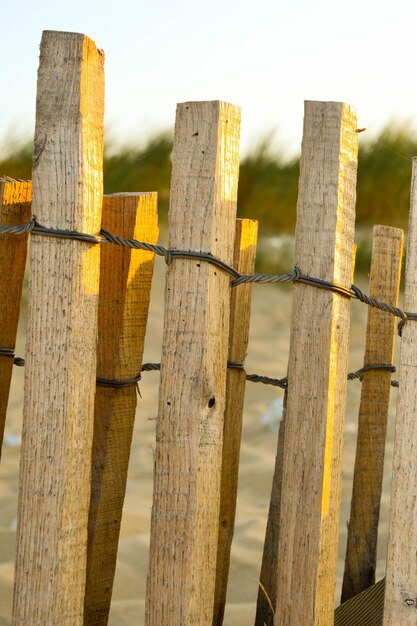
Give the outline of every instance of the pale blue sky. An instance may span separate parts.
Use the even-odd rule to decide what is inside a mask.
[[[357,108],[359,126],[368,128],[369,137],[390,121],[408,120],[417,130],[417,0],[352,0],[345,2],[337,0],[175,0],[134,1],[130,0],[66,0],[20,0],[18,5],[0,0],[1,17],[0,32],[2,67],[2,86],[0,94],[0,150],[5,150],[5,136],[33,136],[38,50],[42,29],[84,32],[106,52],[106,138],[135,143],[159,130],[173,127],[176,103],[191,100],[221,99],[242,106],[242,154],[256,144],[260,137],[275,130],[275,142],[287,153],[298,153],[301,137],[304,99],[346,101]]]

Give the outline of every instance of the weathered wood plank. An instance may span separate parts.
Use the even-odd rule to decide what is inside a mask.
[[[375,580],[377,537],[383,474],[389,399],[391,386],[391,372],[372,370],[365,373],[363,378],[359,414],[357,444],[350,515],[342,593],[342,603],[374,584]],[[379,300],[396,306],[398,302],[403,250],[403,230],[381,226],[374,226],[372,259],[369,286],[369,294]],[[391,314],[369,307],[367,324],[364,366],[383,364],[391,364],[394,356],[394,342],[396,327],[396,320]]]
[[[230,562],[230,554],[235,520],[243,410],[246,376],[245,370],[228,369],[226,381],[226,405],[224,421],[222,465],[220,496],[219,537],[218,542],[213,626],[221,626],[223,622]],[[237,286],[231,291],[229,346],[229,361],[243,363],[247,352],[251,308],[252,285],[250,283]],[[258,227],[257,221],[238,219],[236,226],[233,266],[242,274],[250,274],[254,273]]]
[[[0,347],[14,350],[15,347],[27,252],[27,235],[0,234]],[[0,179],[0,225],[10,226],[17,225],[24,225],[30,220],[32,187],[31,182],[23,182]],[[0,355],[0,456],[3,440],[6,416],[13,366],[13,358]]]
[[[114,388],[99,385],[96,390],[93,448],[87,572],[84,624],[91,626],[106,625],[108,621],[123,506],[137,399],[136,385]],[[154,261],[154,253],[107,244],[102,247],[101,258],[98,324],[97,371],[98,378],[117,380],[128,380],[136,376],[141,370]],[[124,194],[104,195],[103,206],[102,228],[124,238],[132,238],[156,244],[158,237],[157,214],[157,193]]]
[[[269,508],[262,561],[256,611],[255,626],[273,626],[274,617],[276,609],[277,581],[277,569],[279,538],[279,528],[281,505],[283,456],[285,436],[285,418],[287,398],[287,391],[285,391],[283,403],[283,412],[279,427],[277,451],[274,470]]]
[[[417,541],[417,422],[417,324],[410,320],[403,329],[400,351],[399,382],[393,457],[393,468],[385,594],[383,626],[415,626],[417,622],[417,572],[416,563]],[[413,160],[411,195],[404,297],[404,308],[408,311],[417,312],[417,160],[415,156]]]
[[[283,412],[279,427],[277,451],[272,486],[263,554],[257,602],[255,626],[273,626],[277,599],[278,554],[280,526],[283,458],[285,437],[285,430],[287,395],[286,389],[283,401]],[[356,254],[356,247],[354,243],[352,255],[352,281]]]
[[[230,297],[230,276],[207,262],[176,259],[169,267],[167,276],[160,395],[155,459],[154,498],[152,514],[150,561],[146,605],[146,622],[149,626],[212,625],[219,515],[220,483],[228,344]],[[169,247],[209,252],[232,264],[237,190],[240,113],[238,108],[220,101],[178,104],[175,132],[171,189]]]
[[[289,623],[299,626],[328,625],[333,623],[333,609],[340,497],[341,467],[347,371],[347,356],[350,302],[344,296],[297,283],[294,287],[284,447],[278,564],[276,626]],[[340,103],[306,102],[297,215],[295,261],[303,273],[337,283],[347,288],[351,285],[357,155],[356,115],[348,105]]]
[[[83,623],[94,406],[100,247],[86,242],[36,235],[31,238],[23,436],[18,517],[16,572],[13,615],[13,625],[46,624],[53,626],[75,626]],[[52,228],[98,233],[101,227],[104,87],[104,56],[91,40],[81,34],[46,31],[42,36],[38,80],[33,181],[33,211],[40,223]]]

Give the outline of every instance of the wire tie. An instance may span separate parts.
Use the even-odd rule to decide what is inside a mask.
[[[54,229],[46,227],[37,222],[35,218],[35,223],[32,229],[32,233],[36,235],[40,235],[64,239],[71,239],[79,241],[84,241],[88,243],[97,244],[102,242],[102,240],[99,236],[87,233],[63,229]]]
[[[97,386],[113,388],[117,389],[132,385],[137,385],[141,379],[141,372],[135,376],[131,378],[118,380],[101,377],[97,377],[96,382]]]
[[[239,361],[227,361],[227,368],[231,369],[244,370],[244,363]]]
[[[348,376],[348,380],[358,379],[362,381],[365,373],[369,371],[385,371],[393,373],[396,371],[396,367],[391,364],[368,364],[370,365],[365,365],[357,371],[349,373]]]
[[[169,266],[171,265],[173,259],[172,254],[172,253],[169,249],[165,249],[164,256],[166,265]]]
[[[13,358],[13,364],[16,366],[22,367],[26,364],[25,363],[24,359],[20,357],[16,357],[14,349],[6,348],[0,348],[0,356],[9,357],[9,358]]]
[[[0,348],[0,356],[3,356],[13,358],[15,357],[15,353],[14,349],[8,348]]]
[[[400,337],[402,336],[402,332],[404,327],[410,319],[411,320],[417,320],[417,314],[413,313],[404,313],[404,317],[398,322],[397,327],[398,333]]]

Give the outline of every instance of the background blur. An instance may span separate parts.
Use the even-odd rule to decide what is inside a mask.
[[[257,259],[259,269],[275,273],[289,271],[293,252],[293,236],[295,221],[299,166],[299,157],[287,158],[275,147],[266,135],[258,146],[241,160],[238,201],[238,215],[260,220],[260,238]],[[407,228],[410,192],[411,156],[417,154],[417,137],[406,126],[393,128],[387,126],[372,140],[361,139],[365,133],[361,133],[358,172],[356,241],[358,245],[356,267],[359,272],[368,270],[370,258],[372,227],[375,223]],[[167,220],[171,166],[172,134],[168,131],[152,136],[140,147],[129,145],[115,149],[107,150],[104,168],[104,183],[105,193],[124,191],[158,191],[160,221],[163,228]],[[0,175],[6,175],[16,178],[31,178],[32,142],[14,145],[6,156],[0,159]]]
[[[176,103],[192,100],[224,100],[242,107],[242,116],[239,215],[260,219],[260,241],[258,261],[267,271],[277,271],[283,263],[287,269],[294,225],[304,100],[330,100],[347,102],[358,110],[358,127],[368,129],[359,135],[360,151],[357,212],[358,269],[367,269],[371,224],[380,223],[406,228],[412,156],[417,153],[417,84],[415,76],[415,33],[417,29],[417,4],[412,0],[373,0],[336,3],[331,0],[247,0],[118,0],[74,0],[65,3],[58,0],[20,0],[18,16],[12,4],[1,0],[0,43],[3,58],[0,106],[0,175],[31,178],[31,144],[34,128],[38,48],[43,29],[83,32],[105,50],[106,101],[105,122],[106,131],[105,192],[158,190],[161,221],[166,221],[171,164],[170,160]]]

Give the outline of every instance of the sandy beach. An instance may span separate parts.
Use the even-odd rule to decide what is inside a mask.
[[[224,626],[248,626],[253,624],[263,546],[277,442],[277,431],[283,392],[277,388],[248,382],[246,390],[237,515]],[[153,454],[157,408],[159,376],[157,372],[144,373],[140,387],[141,393],[138,404],[123,517],[110,620],[110,626],[129,626],[143,624],[152,495]],[[11,614],[21,426],[22,418],[23,368],[15,367],[0,472],[0,626],[11,624]],[[250,341],[246,364],[248,373],[257,373],[275,377],[285,377],[288,357],[292,285],[263,285],[254,287]],[[351,381],[348,387],[342,509],[340,523],[340,544],[338,564],[338,581],[335,603],[339,600],[354,459],[357,416],[361,382]],[[156,259],[147,335],[143,362],[160,362],[163,315],[164,264],[161,259]],[[382,508],[377,578],[383,576],[388,517],[390,470],[392,446],[392,425],[397,391],[393,389],[391,396],[391,419],[386,459],[387,467]],[[352,302],[351,345],[349,366],[350,372],[362,366],[366,315],[366,307],[358,302]],[[24,356],[24,333],[25,319],[23,310],[16,353]],[[367,292],[367,281],[365,277],[357,283]]]

